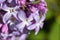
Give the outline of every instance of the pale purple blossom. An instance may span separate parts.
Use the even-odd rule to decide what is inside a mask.
[[[17,13],[18,13],[15,9],[19,7],[17,6],[13,8],[8,7],[5,5],[2,9],[8,12],[3,16],[3,22],[6,23],[7,23],[7,22],[12,16],[13,15],[17,20]]]
[[[28,27],[28,30],[34,30],[34,28],[36,32],[35,35],[37,34],[40,28],[42,28],[44,23],[43,22],[45,19],[45,15],[42,15],[41,19],[39,16],[39,13],[37,12],[38,13],[33,13],[31,17],[35,19],[36,23],[33,24]]]
[[[26,40],[26,39],[31,30],[34,30],[35,31],[35,35],[37,35],[40,29],[42,29],[44,24],[44,20],[45,20],[45,15],[47,11],[47,7],[46,6],[48,5],[46,3],[45,0],[39,0],[39,2],[35,4],[32,3],[35,2],[35,0],[29,0],[28,2],[27,0],[4,0],[2,1],[0,0],[0,9],[1,9],[7,12],[6,13],[4,13],[4,15],[2,15],[3,13],[0,12],[0,14],[1,14],[0,16],[2,17],[0,18],[2,22],[0,22],[0,28],[2,30],[1,35],[3,38],[1,38],[1,40],[15,40],[15,39],[18,40],[19,39],[19,40]],[[4,6],[3,3],[4,3]],[[14,6],[14,5],[16,5]],[[2,16],[1,15],[2,15]],[[18,36],[18,37],[17,37]]]
[[[22,28],[23,30],[25,26],[29,26],[32,22],[31,23],[31,19],[25,17],[27,16],[25,15],[24,11],[20,10],[20,13],[18,15],[19,20],[23,21],[15,26],[19,27],[20,31]]]

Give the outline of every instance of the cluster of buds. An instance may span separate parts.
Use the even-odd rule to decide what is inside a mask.
[[[29,33],[30,35],[30,31],[33,30],[35,31],[35,35],[37,35],[39,31],[39,30],[43,28],[44,21],[45,19],[45,15],[47,11],[46,5],[47,7],[45,0],[0,0],[0,40],[26,40],[26,39],[28,35]]]

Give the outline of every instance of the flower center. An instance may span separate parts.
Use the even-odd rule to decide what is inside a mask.
[[[29,25],[27,20],[28,19],[24,20],[24,24],[26,24],[28,26]]]
[[[14,12],[14,10],[12,9],[10,9],[10,13]]]

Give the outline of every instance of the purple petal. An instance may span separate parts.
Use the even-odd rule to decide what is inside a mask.
[[[5,23],[10,19],[11,15],[10,13],[6,13],[3,17],[3,22]]]
[[[37,8],[33,6],[30,6],[30,10],[35,13],[37,10]]]
[[[6,34],[7,32],[8,34],[8,27],[6,23],[4,26],[3,24],[2,33]]]
[[[15,40],[15,36],[12,36],[11,40]]]
[[[6,5],[5,4],[2,8],[3,10],[8,11],[9,9],[10,8]]]
[[[16,11],[12,13],[13,16],[17,19],[18,19],[17,16],[17,12]]]
[[[17,3],[20,5],[25,5],[26,0],[17,0]]]
[[[2,26],[2,24],[0,24],[0,29]]]
[[[37,35],[40,29],[40,27],[38,25],[35,29],[35,35]]]
[[[32,21],[33,19],[32,15],[30,15],[28,19],[28,21]]]
[[[44,24],[43,21],[40,25],[41,30],[42,29]]]
[[[29,28],[26,29],[30,30],[34,30],[36,27],[36,25],[34,24],[27,27]]]
[[[24,20],[26,19],[26,15],[25,15],[24,11],[20,10],[20,12],[18,14],[18,18],[23,21]]]
[[[26,40],[27,36],[27,34],[22,34],[19,40]]]
[[[45,15],[46,14],[42,15],[40,22],[43,22],[45,19]]]
[[[23,30],[25,26],[25,25],[22,21],[22,23],[16,25],[17,28],[22,32],[23,32]]]
[[[4,2],[6,0],[0,0],[0,3]]]

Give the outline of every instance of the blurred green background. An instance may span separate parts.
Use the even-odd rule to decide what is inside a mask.
[[[41,32],[38,33],[38,35],[34,35],[34,31],[32,31],[27,40],[60,40],[60,0],[46,0],[47,4],[48,11],[46,15],[46,20],[44,21],[45,23],[43,29],[39,31]]]

